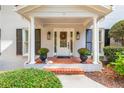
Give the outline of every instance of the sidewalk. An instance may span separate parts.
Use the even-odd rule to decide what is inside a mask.
[[[63,86],[63,88],[106,88],[106,87],[98,83],[97,82],[92,80],[84,75],[57,75],[61,82],[62,82]]]

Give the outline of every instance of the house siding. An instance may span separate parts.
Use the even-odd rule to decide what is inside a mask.
[[[7,40],[12,41],[12,44],[4,51],[0,57],[0,58],[5,59],[3,58],[8,58],[5,60],[12,59],[10,60],[14,59],[13,60],[18,58],[18,57],[23,59],[24,57],[22,55],[17,56],[16,53],[16,29],[20,28],[24,29],[22,28],[27,28],[28,26],[28,21],[20,15],[15,12],[14,10],[14,6],[8,5],[6,6],[1,6],[1,13],[0,11],[1,17],[1,22],[2,24],[0,25],[1,31],[2,36],[1,37],[2,40]],[[80,40],[76,40],[75,36],[74,39],[75,41],[74,46],[74,54],[72,55],[77,56],[79,56],[77,52],[77,48],[78,49],[82,47],[85,47],[85,30],[82,25],[83,24],[69,24],[63,25],[65,24],[57,25],[55,24],[51,26],[52,25],[48,25],[46,24],[42,29],[41,25],[43,24],[39,24],[42,22],[40,22],[36,24],[36,29],[41,29],[41,47],[45,47],[49,49],[51,51],[48,54],[49,58],[50,57],[54,55],[53,37],[53,29],[57,27],[68,28],[74,28],[75,30],[75,34],[77,30],[78,31],[80,32]],[[52,32],[52,38],[51,40],[47,40],[47,32],[50,31]]]
[[[21,16],[14,11],[14,6],[8,5],[6,6],[1,6],[1,12],[0,10],[1,18],[1,22],[0,20],[1,24],[1,28],[0,26],[1,30],[1,40],[4,41],[10,41],[13,43],[4,51],[3,52],[0,58],[5,59],[6,57],[6,60],[13,59],[13,60],[19,57],[16,55],[16,29],[19,28],[23,28],[28,26],[28,21],[26,20]]]

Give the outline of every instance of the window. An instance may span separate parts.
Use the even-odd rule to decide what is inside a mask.
[[[87,29],[86,32],[86,48],[92,51],[92,29]],[[103,51],[104,42],[103,37],[104,39],[103,34],[103,30],[101,28],[99,31],[99,52],[102,53]]]
[[[92,29],[87,29],[86,32],[86,48],[92,51]]]
[[[27,55],[28,53],[28,30],[27,29],[23,29],[23,55]]]

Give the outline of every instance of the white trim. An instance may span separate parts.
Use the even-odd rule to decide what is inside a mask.
[[[40,12],[36,13],[33,13],[32,16],[45,18],[54,17],[82,17],[80,18],[85,17],[94,17],[99,15],[95,14],[94,14],[90,12],[84,12],[86,13],[82,12]]]
[[[23,28],[22,31],[22,51],[23,55],[22,53],[23,56],[28,56],[28,51],[26,54],[25,51],[25,42],[26,36],[25,38],[25,33],[27,30],[29,35],[29,33],[28,28]],[[29,43],[28,40],[27,43]]]
[[[93,42],[92,40],[93,46],[93,62],[94,64],[98,64],[99,60],[99,31],[97,27],[97,17],[93,17],[93,35],[92,33],[93,37]]]
[[[54,24],[52,25],[61,24],[77,24],[84,25],[84,23],[42,23],[46,25],[49,24],[47,25],[51,24],[49,25]]]

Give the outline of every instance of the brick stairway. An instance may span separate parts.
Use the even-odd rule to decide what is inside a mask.
[[[84,71],[82,69],[78,68],[45,68],[45,70],[53,72],[56,74],[71,74],[69,75],[74,74],[72,75],[77,74],[84,74]]]

